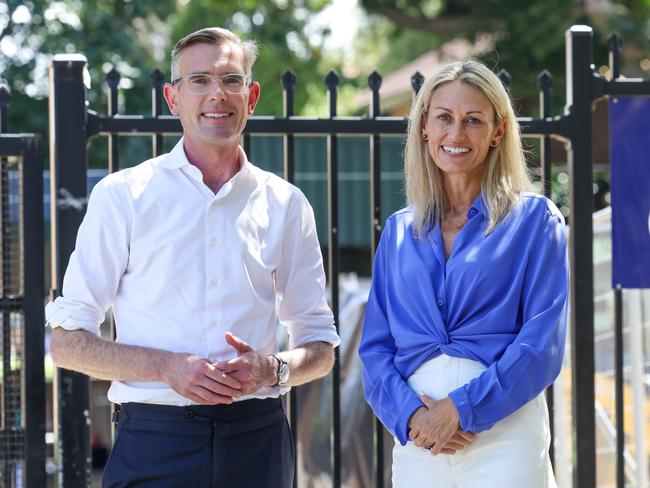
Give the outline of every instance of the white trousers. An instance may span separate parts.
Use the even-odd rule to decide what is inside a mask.
[[[393,488],[492,488],[555,488],[556,484],[553,475],[548,452],[550,437],[548,413],[544,396],[540,395],[506,418],[498,422],[489,430],[478,433],[470,445],[452,455],[441,454],[434,456],[410,441],[404,447],[396,439],[393,453]],[[442,355],[425,363],[416,370],[407,382],[419,394],[424,394],[436,400],[445,398],[448,393],[479,375],[485,368],[481,363],[472,360]]]

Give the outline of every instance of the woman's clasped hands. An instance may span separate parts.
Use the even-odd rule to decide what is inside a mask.
[[[467,446],[474,440],[476,434],[472,432],[464,432],[460,429],[459,416],[455,406],[451,399],[433,400],[425,395],[419,397],[425,405],[416,410],[409,420],[409,436],[416,446],[429,450],[432,455],[445,454],[453,454]]]

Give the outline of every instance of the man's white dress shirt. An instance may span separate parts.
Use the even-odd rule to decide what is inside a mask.
[[[71,330],[84,329],[96,334],[108,308],[112,305],[116,326],[117,342],[199,355],[216,362],[235,358],[236,351],[225,342],[224,333],[230,331],[263,355],[277,352],[277,319],[288,328],[290,349],[315,340],[340,344],[325,296],[325,278],[312,209],[301,191],[282,179],[251,164],[241,148],[242,169],[215,194],[203,183],[202,173],[187,160],[181,139],[171,152],[106,177],[94,187],[64,279],[62,296],[46,306],[47,324]],[[115,403],[134,402],[180,405],[193,403],[161,382],[113,382],[107,396]],[[277,396],[287,390],[274,387],[258,391],[254,396],[258,398]],[[280,304],[276,311],[276,296]]]

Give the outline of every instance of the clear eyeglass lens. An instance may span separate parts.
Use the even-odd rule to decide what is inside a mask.
[[[239,94],[245,89],[248,77],[242,74],[229,74],[221,76],[201,75],[194,75],[186,78],[189,93],[202,95],[207,93],[212,89],[214,82],[219,82],[223,90],[232,94]]]

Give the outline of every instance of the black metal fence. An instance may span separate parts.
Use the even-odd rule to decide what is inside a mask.
[[[593,233],[592,104],[603,97],[650,95],[650,81],[619,78],[619,41],[617,35],[610,38],[610,79],[603,78],[593,69],[592,30],[585,26],[574,26],[566,32],[566,109],[564,114],[551,117],[548,100],[553,78],[544,71],[540,76],[540,118],[519,117],[524,137],[540,138],[540,173],[545,194],[549,195],[551,169],[550,144],[552,137],[567,143],[570,179],[569,204],[570,211],[571,321],[573,404],[573,437],[574,485],[579,488],[596,487],[595,462],[594,370]],[[87,143],[96,136],[108,136],[109,172],[119,169],[119,138],[126,135],[151,135],[153,155],[163,153],[164,134],[179,134],[182,128],[176,117],[162,115],[163,74],[157,70],[152,76],[152,116],[119,115],[117,102],[119,74],[114,71],[108,74],[109,104],[106,116],[87,109],[83,75],[86,59],[79,55],[56,55],[50,65],[50,171],[52,194],[52,296],[60,290],[64,273],[85,208],[86,197]],[[251,137],[261,134],[280,135],[284,140],[284,177],[294,183],[296,174],[295,135],[316,134],[327,137],[327,194],[328,198],[327,267],[335,320],[338,325],[340,252],[339,239],[339,135],[367,136],[370,156],[370,206],[371,225],[368,230],[374,250],[382,229],[381,166],[380,149],[382,137],[405,134],[406,118],[381,116],[379,101],[381,77],[375,72],[368,79],[372,98],[368,117],[338,117],[337,112],[338,76],[332,71],[325,80],[329,98],[329,116],[324,119],[294,116],[293,91],[297,79],[290,73],[284,74],[284,117],[254,117],[248,122],[243,140],[244,147],[250,155]],[[57,444],[60,486],[85,487],[89,482],[89,382],[86,376],[59,369],[55,383]],[[341,486],[341,436],[340,359],[338,355],[332,375],[331,462],[333,486]],[[377,422],[374,441],[374,484],[379,488],[386,484],[388,467],[384,460],[384,428]],[[36,155],[33,144],[11,146],[2,136],[0,152],[23,155],[22,173],[39,166],[25,163]],[[42,253],[42,236],[25,244],[23,263],[36,263]],[[291,394],[289,402],[290,421],[297,437],[299,388]],[[42,322],[42,293],[37,303],[24,300],[25,322],[30,313]],[[619,487],[623,487],[621,442],[617,442]],[[3,287],[3,321],[16,302],[6,298]],[[7,356],[3,343],[3,385],[8,385],[6,375],[11,369],[11,361],[5,366]],[[423,77],[416,73],[411,81],[414,92],[422,85]],[[622,394],[616,395],[617,420],[622,413]],[[28,385],[42,384],[42,377],[32,376]],[[27,223],[28,200],[23,200],[24,218]],[[622,391],[622,380],[617,376],[617,392]],[[507,85],[508,75],[502,72],[501,78]],[[22,196],[28,191],[25,183]],[[622,419],[618,429],[620,438]]]
[[[0,338],[0,487],[45,486],[45,401],[43,311],[44,285],[42,191],[42,154],[40,138],[32,134],[7,134],[7,112],[9,104],[9,90],[0,85],[0,253],[1,257]]]

